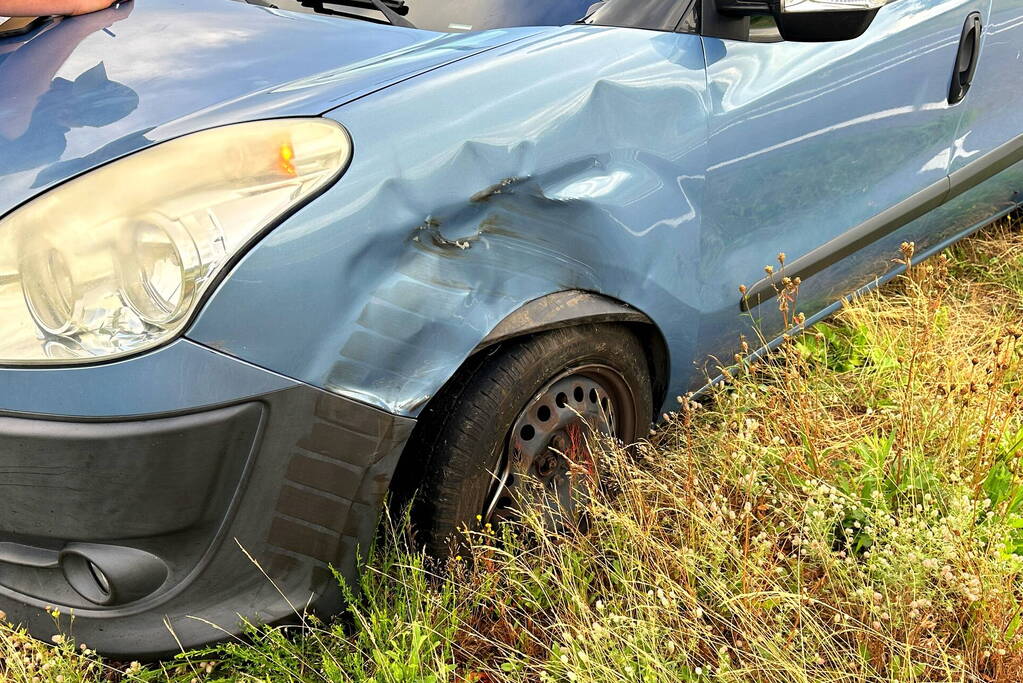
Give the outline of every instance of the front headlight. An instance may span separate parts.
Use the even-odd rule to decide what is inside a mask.
[[[0,220],[0,364],[64,364],[114,358],[159,345],[180,332],[217,276],[260,232],[338,177],[350,161],[351,145],[346,131],[334,121],[313,118],[258,121],[207,130],[165,142],[99,168],[48,191]]]

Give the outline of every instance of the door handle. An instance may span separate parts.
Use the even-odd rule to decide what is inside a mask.
[[[964,99],[971,85],[976,69],[979,57],[980,39],[982,28],[982,20],[979,12],[972,12],[967,18],[962,32],[956,57],[948,98],[949,104],[955,104]]]

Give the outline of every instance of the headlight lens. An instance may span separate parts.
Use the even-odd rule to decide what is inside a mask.
[[[326,119],[280,119],[225,126],[171,140],[96,169],[47,192],[0,220],[0,364],[63,364],[119,357],[158,345],[178,334],[219,272],[262,230],[332,181],[344,170],[351,157],[351,142],[341,125]]]

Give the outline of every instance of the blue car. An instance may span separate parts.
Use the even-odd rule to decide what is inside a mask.
[[[834,312],[843,297],[898,275],[898,245],[911,241],[920,260],[1014,209],[1023,202],[1023,0],[785,0],[164,0],[138,0],[79,17],[4,21],[0,33],[0,611],[42,639],[65,627],[90,646],[118,657],[154,656],[238,633],[242,620],[276,624],[306,607],[328,615],[343,606],[333,569],[350,581],[374,538],[385,499],[410,512],[420,541],[435,556],[450,552],[462,527],[511,519],[536,505],[553,532],[585,521],[584,496],[599,473],[586,444],[597,431],[631,444],[683,393],[704,388],[744,346],[770,346],[793,320],[778,313],[781,294],[810,324]],[[56,627],[47,605],[64,614]]]

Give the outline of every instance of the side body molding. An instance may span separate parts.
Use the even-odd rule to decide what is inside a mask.
[[[861,249],[887,236],[984,182],[1023,160],[1023,135],[1019,135],[897,204],[884,210],[848,232],[787,264],[784,269],[760,280],[751,287],[740,303],[741,311],[749,311],[775,297],[780,287],[782,277],[807,279]]]

